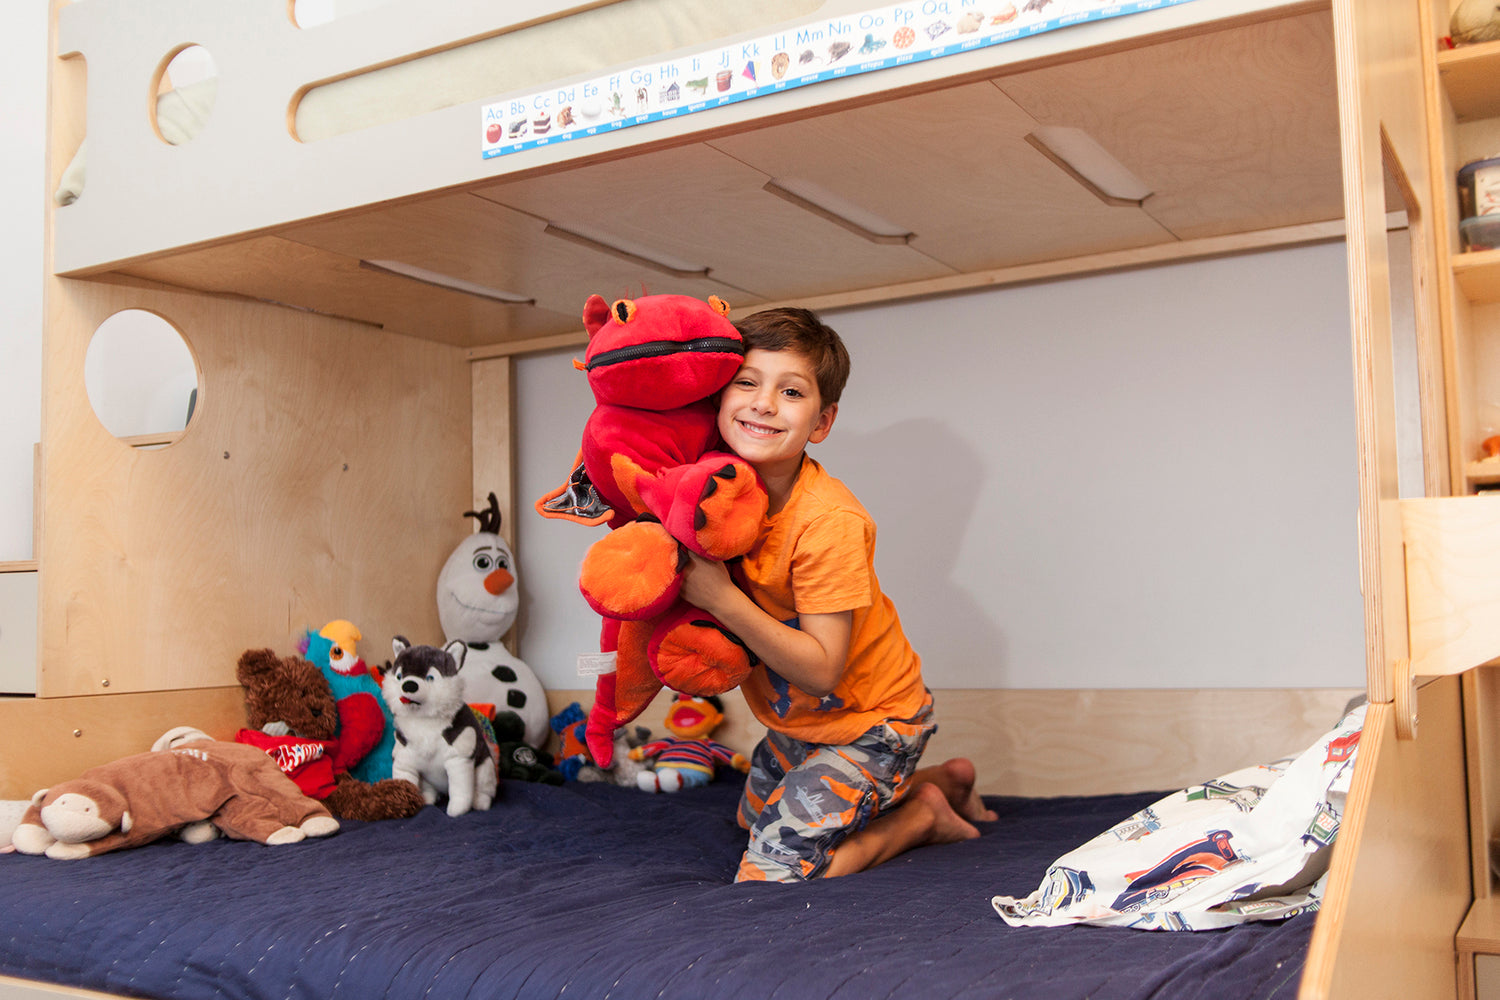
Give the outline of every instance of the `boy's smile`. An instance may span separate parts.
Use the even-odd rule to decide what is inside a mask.
[[[737,422],[741,429],[753,436],[760,437],[768,437],[785,432],[776,428],[746,420],[741,420]]]
[[[808,359],[798,352],[752,348],[747,352],[742,366],[722,393],[717,427],[727,446],[757,469],[771,491],[774,510],[779,486],[784,483],[787,490],[796,475],[805,445],[822,441],[830,431],[838,405],[822,406],[814,370]]]

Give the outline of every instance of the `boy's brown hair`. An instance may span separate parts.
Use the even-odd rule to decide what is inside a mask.
[[[813,366],[821,402],[824,407],[838,402],[850,372],[850,357],[838,333],[822,322],[814,312],[805,308],[785,307],[760,311],[734,323],[744,340],[747,351],[753,348],[774,351],[794,351],[806,357]]]

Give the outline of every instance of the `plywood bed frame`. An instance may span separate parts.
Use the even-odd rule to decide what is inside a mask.
[[[493,158],[480,156],[480,111],[489,101],[581,80],[671,50],[602,47],[570,64],[542,59],[486,92],[440,95],[396,118],[368,124],[346,106],[318,122],[311,109],[364,86],[417,92],[456,73],[435,60],[485,44],[534,53],[561,24],[615,32],[609,19],[632,7],[668,23],[703,24],[703,8],[683,2],[518,0],[502,15],[482,0],[402,1],[327,25],[298,29],[289,3],[219,4],[158,0],[53,0],[49,194],[87,134],[89,164],[81,198],[50,213],[37,563],[40,599],[37,698],[0,700],[2,795],[10,798],[142,746],[185,716],[227,732],[242,718],[231,666],[240,650],[295,631],[328,606],[438,631],[428,576],[390,570],[427,564],[458,541],[451,514],[495,489],[510,525],[529,502],[513,489],[513,357],[582,342],[578,308],[590,292],[650,284],[701,296],[735,287],[737,308],[791,302],[822,308],[889,301],[1343,238],[1348,248],[1359,453],[1361,558],[1371,713],[1301,996],[1451,996],[1471,986],[1474,965],[1455,962],[1494,941],[1472,928],[1492,890],[1484,849],[1500,812],[1492,768],[1494,685],[1483,665],[1500,653],[1492,553],[1500,543],[1500,512],[1465,472],[1481,432],[1473,397],[1482,333],[1496,334],[1497,251],[1458,259],[1449,179],[1467,118],[1497,115],[1497,44],[1440,56],[1446,0],[1333,1],[1195,0]],[[1335,717],[1348,691],[1180,692],[1184,724],[1163,734],[1130,692],[971,692],[950,700],[945,750],[977,756],[996,793],[1173,787],[1297,745]],[[131,308],[155,311],[183,332],[197,360],[201,401],[189,429],[152,451],[115,441],[91,415],[81,372],[89,336],[108,315]],[[1415,261],[1427,500],[1398,501],[1386,217],[1404,210]],[[1124,207],[1097,199],[1025,140],[1038,124],[1081,126],[1154,185],[1148,202]],[[168,58],[189,42],[211,51],[221,72],[213,118],[192,142],[169,146],[148,126]],[[805,177],[873,209],[897,200],[914,233],[870,239],[766,188],[780,177]],[[1129,750],[1046,764],[1064,783],[1043,786],[1016,735],[1041,716]],[[556,230],[570,219],[713,269],[673,274]],[[525,294],[529,304],[505,304],[392,274],[367,262],[391,260]],[[807,24],[874,5],[816,0],[777,6],[777,20]],[[775,23],[714,29],[711,17],[702,42],[756,36]],[[1224,731],[1231,710],[1266,722],[1253,733]],[[1476,898],[1468,938],[1455,936]]]

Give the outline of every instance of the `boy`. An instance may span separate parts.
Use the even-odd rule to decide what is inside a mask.
[[[932,700],[890,600],[883,595],[873,570],[875,524],[847,488],[804,453],[806,444],[823,442],[831,430],[849,369],[848,353],[837,334],[806,309],[773,309],[754,314],[737,325],[746,343],[745,361],[721,397],[717,427],[727,446],[754,467],[765,482],[770,501],[766,524],[742,564],[747,590],[736,588],[724,565],[695,557],[687,569],[682,597],[711,613],[745,642],[761,661],[742,685],[748,705],[769,730],[756,749],[739,809],[739,822],[752,833],[736,879],[791,881],[849,874],[877,865],[915,846],[979,837],[971,821],[995,820],[974,790],[974,768],[963,758],[918,771],[916,765],[933,730]]]

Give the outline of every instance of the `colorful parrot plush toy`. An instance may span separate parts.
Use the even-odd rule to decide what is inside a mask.
[[[362,638],[359,629],[348,621],[340,619],[330,622],[317,632],[308,630],[298,645],[299,651],[323,673],[340,707],[341,725],[353,725],[360,731],[350,738],[366,740],[369,734],[380,734],[373,739],[374,747],[349,770],[351,774],[362,781],[372,783],[391,777],[395,734],[394,724],[389,710],[380,695],[380,685],[356,651],[356,645]]]
[[[753,664],[753,653],[709,615],[679,599],[686,550],[717,561],[744,555],[753,542],[768,508],[765,490],[752,466],[723,449],[716,430],[715,394],[732,379],[744,356],[743,340],[727,317],[729,307],[715,296],[706,302],[683,295],[659,295],[608,302],[594,294],[586,303],[582,317],[590,338],[583,363],[597,405],[586,423],[579,460],[569,481],[535,504],[541,514],[614,529],[588,549],[580,576],[580,590],[604,620],[599,650],[614,657],[613,671],[600,670],[586,732],[588,750],[601,768],[612,764],[614,731],[634,719],[664,685],[690,695],[713,695],[737,687]]]

